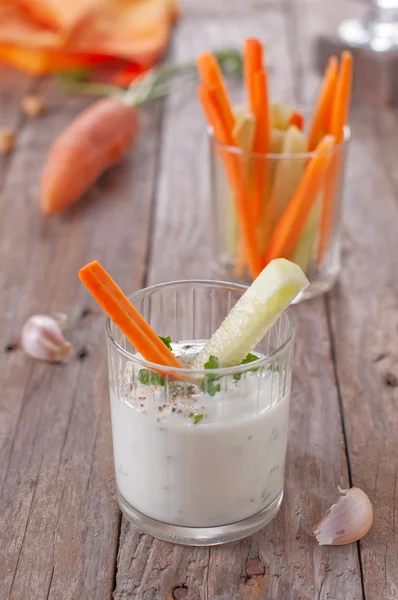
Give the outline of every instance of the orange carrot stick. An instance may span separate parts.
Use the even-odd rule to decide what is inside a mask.
[[[332,56],[329,60],[324,76],[313,117],[308,136],[308,150],[313,151],[324,133],[331,133],[330,129],[330,120],[335,92],[338,72],[338,62],[336,57]]]
[[[260,41],[252,38],[245,39],[244,50],[244,75],[246,90],[247,92],[250,110],[254,114],[253,106],[255,101],[254,96],[255,96],[253,86],[253,75],[263,69],[263,48]]]
[[[204,83],[215,90],[217,97],[227,129],[232,131],[235,121],[230,102],[227,89],[221,70],[217,61],[213,54],[210,52],[205,52],[197,57],[196,62],[201,79]]]
[[[137,133],[138,125],[138,114],[135,109],[124,104],[116,99],[101,99],[85,110],[62,131],[50,149],[42,175],[41,184],[41,209],[46,214],[56,214],[79,199],[84,193],[95,181],[104,170],[121,159],[130,147]]]
[[[98,261],[93,261],[79,270],[79,277],[98,303],[112,320],[116,324],[137,350],[146,360],[162,365],[183,368],[181,363],[160,339],[155,332],[130,302],[107,272]]]
[[[325,136],[318,145],[316,149],[317,154],[309,159],[301,179],[292,197],[274,230],[263,258],[264,266],[272,260],[279,257],[286,258],[291,258],[312,207],[316,199],[320,187],[324,178],[325,171],[330,161],[330,151],[333,146],[335,139],[331,136]]]
[[[344,138],[344,128],[347,123],[350,105],[352,82],[352,55],[350,51],[345,51],[342,53],[341,64],[337,80],[330,125],[330,134],[335,136],[335,143],[338,144],[342,142]]]
[[[268,87],[268,78],[266,70],[262,70],[253,75],[253,86],[254,100],[253,111],[256,122],[253,144],[253,152],[258,153],[265,154],[269,151],[270,135],[270,113]],[[263,157],[254,157],[253,189],[254,205],[254,218],[256,226],[261,216],[264,200],[264,191],[267,174],[267,160]]]
[[[247,255],[250,270],[254,279],[261,272],[261,262],[254,230],[252,226],[252,217],[245,184],[242,166],[239,162],[239,158],[226,150],[221,149],[220,152],[227,174],[231,187],[234,192],[238,218],[246,245]],[[216,140],[228,146],[234,146],[234,141],[232,131],[227,129],[221,113],[216,92],[205,84],[201,84],[198,88],[198,94],[203,110],[208,121],[212,127]]]
[[[348,50],[342,53],[341,65],[338,76],[332,110],[330,125],[330,132],[334,137],[337,145],[344,141],[344,128],[347,123],[348,119],[351,95],[352,81],[352,55]],[[319,264],[323,260],[329,241],[332,227],[336,192],[338,189],[337,183],[341,175],[341,156],[337,151],[332,159],[327,175],[321,214],[320,233],[317,261]]]
[[[262,70],[263,68],[263,46],[259,40],[252,38],[246,38],[244,46],[244,77],[249,107],[252,114],[254,115],[255,96],[254,85],[254,74]],[[235,275],[239,277],[243,275],[246,264],[246,259],[245,242],[241,237],[238,242],[237,256],[235,268]],[[254,206],[256,206],[258,202],[254,201]],[[261,199],[259,202],[261,207]]]
[[[302,131],[304,126],[304,116],[301,112],[295,111],[292,116],[289,122],[289,126],[294,125],[300,130]]]

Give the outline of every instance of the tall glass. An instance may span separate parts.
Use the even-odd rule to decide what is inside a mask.
[[[213,545],[240,539],[260,529],[276,515],[282,501],[291,381],[294,323],[289,313],[285,312],[255,348],[258,361],[234,367],[210,369],[180,369],[158,366],[143,359],[110,319],[106,324],[109,364],[109,377],[114,455],[118,502],[125,516],[140,529],[158,538],[186,545]],[[129,298],[159,335],[172,337],[174,349],[193,359],[247,288],[239,285],[213,281],[183,281],[157,285],[138,291]]]
[[[282,154],[277,152],[273,154],[261,154],[235,147],[229,147],[217,141],[209,130],[211,190],[213,205],[214,270],[218,275],[239,283],[251,283],[254,274],[249,269],[246,244],[241,221],[237,216],[237,195],[244,193],[244,201],[251,216],[251,227],[256,237],[262,268],[267,264],[267,250],[272,236],[295,193],[310,161],[316,156],[316,152]],[[284,257],[300,265],[310,281],[310,285],[295,301],[315,296],[330,290],[337,278],[341,265],[340,259],[341,211],[343,197],[346,154],[350,131],[346,128],[345,140],[328,151],[322,178],[310,203],[310,210],[299,225],[300,229],[293,246],[284,253],[275,257]],[[256,201],[254,179],[259,172],[261,176],[261,211],[254,217]],[[276,148],[283,143],[283,132],[274,130],[272,145]],[[231,163],[239,176],[238,187],[231,174]]]

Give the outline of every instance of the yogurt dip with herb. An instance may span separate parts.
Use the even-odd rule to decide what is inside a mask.
[[[116,478],[119,493],[132,507],[151,518],[175,525],[191,527],[214,527],[236,522],[252,516],[265,508],[282,494],[289,408],[289,394],[279,397],[281,388],[290,389],[290,385],[279,385],[280,372],[267,366],[255,367],[244,373],[215,378],[210,375],[198,383],[168,381],[130,361],[119,376],[118,393],[111,392],[111,408]],[[205,340],[171,345],[173,352],[185,366],[190,367],[205,344]],[[250,355],[252,360],[261,356]]]

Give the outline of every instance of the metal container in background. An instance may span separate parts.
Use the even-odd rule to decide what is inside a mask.
[[[343,19],[334,35],[322,35],[315,41],[315,59],[317,69],[323,71],[329,57],[333,54],[339,55],[343,49],[350,49],[353,53],[355,62],[354,79],[354,92],[360,97],[380,106],[398,104],[398,0],[365,0],[368,6],[364,13],[357,18]]]

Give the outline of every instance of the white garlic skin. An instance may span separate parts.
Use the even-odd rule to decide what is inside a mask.
[[[64,337],[58,321],[53,317],[46,315],[37,314],[30,317],[23,326],[21,334],[21,346],[28,355],[36,359],[51,362],[58,362],[68,357],[72,352],[72,346]]]
[[[337,503],[333,504],[314,528],[314,533],[319,545],[343,545],[355,542],[364,537],[368,532],[372,524],[373,518],[373,511],[371,503],[367,495],[359,488],[354,487],[348,490],[339,490],[343,494],[339,499]]]

